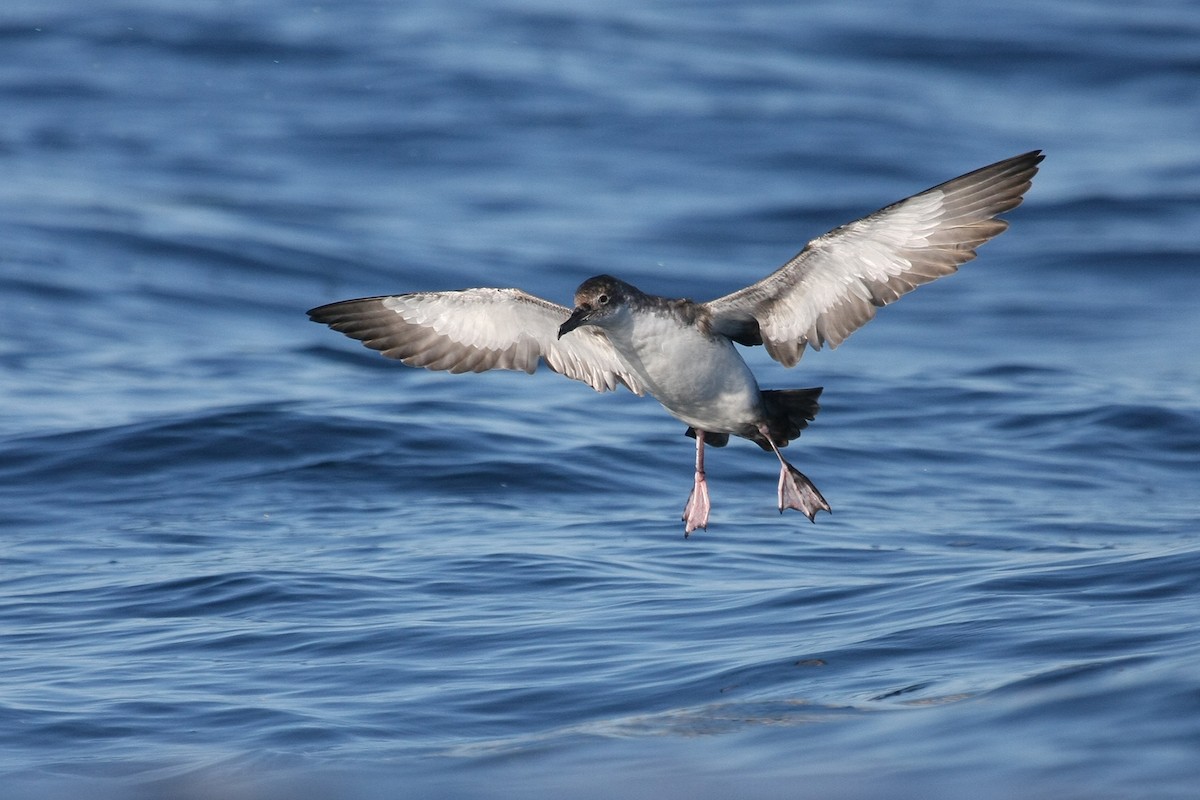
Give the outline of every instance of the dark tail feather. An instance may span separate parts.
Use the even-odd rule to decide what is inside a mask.
[[[761,394],[766,411],[767,424],[770,435],[777,446],[782,448],[800,435],[820,410],[818,399],[823,391],[822,387],[790,390],[762,390]],[[714,447],[724,447],[728,442],[730,434],[706,432],[705,443]],[[770,444],[748,425],[749,432],[742,435],[755,441],[763,450],[771,451]],[[696,438],[696,430],[690,426],[685,432],[688,437]]]
[[[818,399],[822,392],[822,387],[791,390],[765,390],[761,392],[767,415],[767,424],[770,436],[778,447],[784,447],[801,433],[816,416],[820,409]],[[770,450],[769,444],[760,440],[759,445],[765,450]]]

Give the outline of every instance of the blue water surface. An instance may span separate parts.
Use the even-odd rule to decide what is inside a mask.
[[[1200,10],[1193,2],[631,2],[512,0],[180,3],[163,0],[16,0],[0,9],[0,772],[4,798],[761,797],[1186,798],[1200,786]],[[693,441],[651,400],[596,392],[547,371],[457,376],[405,368],[305,319],[306,308],[355,296],[482,285],[519,286],[564,304],[583,278],[610,271],[651,292],[710,299],[764,276],[819,233],[970,169],[1038,147],[1048,158],[1009,230],[956,275],[906,297],[836,351],[809,354],[795,371],[748,351],[764,387],[825,386],[820,417],[788,451],[834,506],[817,524],[775,511],[775,459],[745,441],[709,453],[712,524],[685,541],[679,516],[692,481]]]

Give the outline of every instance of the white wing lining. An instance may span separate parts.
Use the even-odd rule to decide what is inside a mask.
[[[560,340],[556,334],[571,310],[516,289],[476,288],[456,291],[424,292],[341,301],[309,310],[310,318],[360,341],[368,347],[411,366],[460,373],[502,369],[534,372],[542,359],[553,371],[583,382],[600,392],[624,385],[637,394],[646,392],[601,331],[590,327],[578,329]]]
[[[995,216],[1019,205],[1043,157],[1037,150],[973,171],[817,237],[779,270],[750,286],[705,304],[713,318],[713,329],[741,341],[761,340],[771,356],[787,366],[795,366],[807,346],[817,350],[826,344],[835,347],[876,315],[876,310],[923,284],[956,271],[959,265],[975,258],[975,248],[1004,231],[1008,224]]]

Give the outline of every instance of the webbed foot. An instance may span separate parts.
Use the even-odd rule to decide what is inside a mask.
[[[697,472],[695,478],[695,483],[684,510],[682,519],[685,523],[685,538],[689,536],[691,532],[699,528],[706,529],[710,510],[710,502],[706,478],[703,473]]]
[[[812,482],[804,475],[781,458],[781,470],[778,489],[778,498],[780,513],[787,509],[799,510],[811,521],[815,521],[816,512],[823,510],[831,513],[831,507]]]

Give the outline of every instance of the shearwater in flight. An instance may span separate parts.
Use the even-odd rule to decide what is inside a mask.
[[[589,278],[575,292],[573,310],[514,288],[486,288],[412,293],[341,301],[309,310],[309,317],[410,366],[460,373],[500,369],[534,371],[541,360],[555,371],[604,392],[624,385],[638,395],[651,394],[696,440],[694,486],[684,509],[685,536],[709,523],[710,501],[704,466],[704,445],[725,446],[732,434],[752,441],[779,459],[778,507],[798,510],[810,519],[831,507],[810,480],[789,463],[780,452],[818,413],[821,388],[762,390],[735,345],[763,345],[770,357],[791,368],[807,348],[836,347],[884,306],[922,284],[951,273],[976,255],[975,249],[1008,228],[997,216],[1019,205],[1044,156],[1034,151],[973,171],[891,205],[812,240],[796,256],[764,279],[720,298],[700,303],[649,295],[608,274]]]

